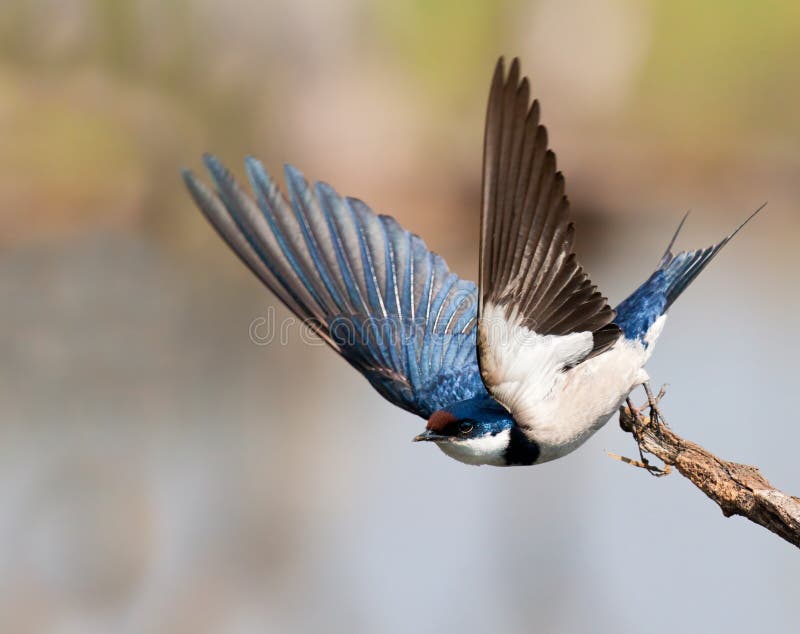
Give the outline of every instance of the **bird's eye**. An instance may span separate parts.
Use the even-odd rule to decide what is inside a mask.
[[[474,426],[471,422],[467,421],[463,421],[459,423],[459,432],[464,435],[469,434],[473,430]]]

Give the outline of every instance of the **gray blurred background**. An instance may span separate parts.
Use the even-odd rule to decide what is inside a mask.
[[[742,519],[728,519],[678,475],[658,480],[607,457],[605,449],[634,456],[635,446],[613,421],[579,451],[560,461],[529,469],[473,468],[410,441],[423,422],[389,405],[328,349],[304,344],[295,330],[286,344],[254,345],[248,328],[276,304],[211,231],[185,194],[177,173],[181,166],[200,167],[200,153],[213,150],[241,175],[244,155],[256,154],[277,174],[284,160],[399,219],[466,277],[476,274],[482,121],[490,76],[497,55],[521,56],[567,181],[579,229],[579,251],[593,278],[616,303],[650,273],[684,210],[694,210],[679,245],[701,247],[719,239],[766,199],[770,205],[677,303],[649,369],[655,383],[670,383],[664,410],[675,430],[727,458],[759,465],[776,486],[800,494],[800,422],[796,412],[800,247],[800,3],[663,0],[465,2],[461,0],[231,0],[4,0],[0,6],[0,403],[0,631],[13,633],[548,632],[797,631],[800,561],[796,549]]]

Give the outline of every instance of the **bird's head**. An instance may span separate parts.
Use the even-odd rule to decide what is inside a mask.
[[[477,397],[433,413],[428,420],[425,431],[414,438],[414,441],[425,441],[434,442],[447,455],[462,462],[475,465],[488,464],[498,466],[507,466],[506,453],[510,440],[510,434],[513,420],[507,411],[495,401],[487,397]]]

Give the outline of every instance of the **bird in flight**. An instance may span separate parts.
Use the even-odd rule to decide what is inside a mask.
[[[570,221],[564,179],[560,173],[527,78],[521,78],[518,58],[514,59],[507,74],[501,57],[491,81],[484,140],[479,285],[450,273],[443,258],[429,250],[421,238],[403,229],[392,217],[375,214],[362,200],[341,196],[326,182],[310,185],[295,167],[285,166],[288,200],[258,161],[248,157],[245,165],[254,197],[247,193],[215,157],[207,155],[204,161],[214,183],[213,191],[187,170],[182,174],[193,199],[219,234],[268,289],[357,370],[390,402],[427,420],[426,429],[413,440],[433,442],[448,456],[472,465],[530,465],[556,459],[578,448],[616,412],[632,390],[649,379],[643,368],[664,325],[667,309],[753,215],[723,241],[704,249],[672,253],[680,225],[653,274],[614,310],[592,283],[573,252],[574,226]]]

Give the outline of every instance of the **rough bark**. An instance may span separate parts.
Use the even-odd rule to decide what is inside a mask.
[[[649,403],[646,407],[651,415],[647,416],[628,401],[628,406],[620,409],[620,425],[623,430],[632,434],[639,446],[641,462],[625,458],[619,458],[624,461],[646,469],[655,475],[666,475],[673,467],[710,498],[717,503],[726,517],[739,515],[766,528],[800,549],[800,498],[782,492],[771,485],[756,467],[723,460],[695,443],[681,438],[670,429],[658,408],[658,403],[664,391],[654,398],[646,385]],[[645,453],[655,456],[665,464],[663,469],[650,464],[645,457]]]

